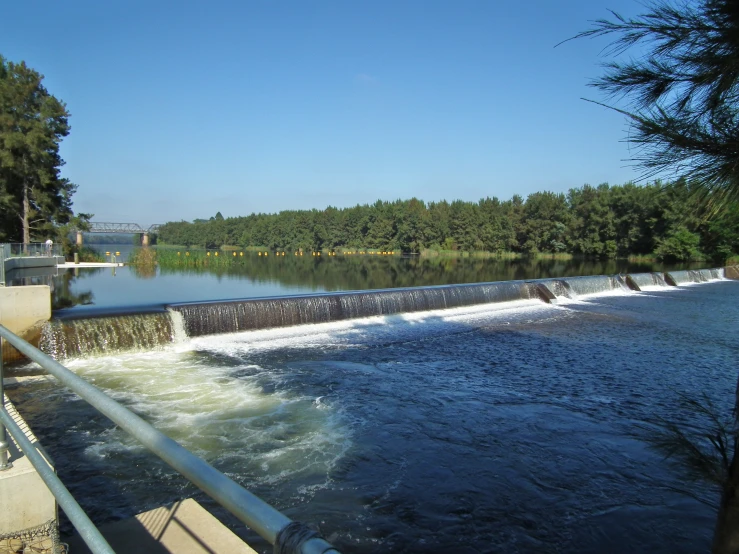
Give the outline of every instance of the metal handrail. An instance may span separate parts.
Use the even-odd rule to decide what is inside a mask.
[[[83,540],[94,554],[115,554],[115,552],[85,513],[68,490],[33,444],[25,435],[23,431],[13,420],[3,406],[0,410],[0,426],[4,426],[11,434],[22,451],[27,457],[58,502],[73,525],[78,531]]]
[[[278,536],[289,525],[293,523],[289,518],[192,453],[89,383],[0,324],[0,337],[5,339],[20,352],[39,365],[107,417],[138,440],[151,451],[189,480],[271,544],[275,544]],[[301,543],[301,554],[340,554],[322,537],[315,536]]]
[[[10,250],[10,246],[7,244],[0,244],[0,286],[5,286],[6,282],[5,269],[5,261],[8,256],[9,258]]]
[[[13,257],[40,257],[63,256],[62,245],[57,243],[53,243],[49,246],[44,242],[38,243],[3,243],[3,259],[7,259]]]

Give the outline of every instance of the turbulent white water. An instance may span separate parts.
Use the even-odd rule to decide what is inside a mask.
[[[65,365],[147,419],[158,428],[289,515],[324,526],[345,551],[454,552],[461,543],[469,550],[602,552],[608,532],[617,535],[615,551],[634,551],[637,545],[655,552],[695,551],[711,530],[710,518],[693,504],[684,505],[657,485],[682,486],[682,476],[674,474],[634,435],[633,422],[644,425],[654,417],[681,416],[675,391],[706,390],[715,401],[732,397],[735,378],[723,370],[735,358],[736,282],[696,287],[660,287],[661,292],[642,294],[596,280],[584,281],[558,304],[524,300],[188,338],[182,318],[171,317],[174,341],[151,350],[95,353],[65,361]],[[26,387],[20,405],[74,490],[102,521],[120,518],[194,492],[144,454],[140,446],[70,393],[43,384]]]
[[[312,398],[291,394],[274,386],[279,377],[245,360],[211,364],[211,358],[195,351],[195,345],[188,347],[178,344],[164,350],[71,360],[67,366],[146,419],[156,427],[196,454],[217,465],[230,458],[228,465],[240,466],[253,482],[268,482],[291,475],[324,475],[349,444],[351,433],[338,410],[326,409]],[[114,429],[96,439],[85,449],[88,456],[111,457],[121,450],[144,448],[124,432]],[[226,354],[224,349],[215,347],[212,351]]]
[[[325,482],[336,462],[352,444],[352,428],[357,423],[331,395],[305,396],[282,385],[282,370],[263,366],[252,359],[259,353],[297,348],[321,350],[356,347],[370,342],[399,340],[403,341],[464,331],[482,323],[533,320],[554,311],[536,299],[417,313],[373,317],[355,320],[209,336],[187,339],[176,316],[173,325],[177,342],[154,350],[123,352],[106,355],[93,355],[65,361],[66,366],[100,388],[190,450],[216,465],[239,466],[252,484],[275,482],[298,476],[305,481],[317,478]],[[115,428],[89,440],[85,455],[100,458],[110,458],[125,450],[143,448],[125,433]]]

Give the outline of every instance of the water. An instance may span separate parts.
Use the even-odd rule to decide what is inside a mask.
[[[48,284],[52,286],[54,309],[91,312],[147,307],[182,302],[198,302],[354,290],[365,290],[565,277],[588,275],[611,275],[620,273],[681,270],[690,268],[684,264],[675,265],[632,263],[622,260],[598,261],[574,260],[505,260],[470,258],[402,258],[397,256],[295,257],[261,257],[248,254],[231,265],[194,268],[155,268],[148,270],[133,267],[65,270],[53,277],[26,278],[13,284]]]
[[[707,552],[716,511],[689,495],[712,501],[718,497],[709,486],[691,481],[647,445],[645,427],[660,418],[690,426],[701,420],[681,405],[681,395],[704,394],[730,416],[736,382],[739,282],[719,280],[631,293],[609,279],[609,286],[591,279],[560,287],[556,305],[532,299],[183,339],[156,348],[71,359],[68,366],[291,517],[313,523],[344,552]],[[193,496],[266,553],[270,549],[68,391],[45,383],[9,391],[54,459],[59,474],[97,523],[118,519],[187,496]]]

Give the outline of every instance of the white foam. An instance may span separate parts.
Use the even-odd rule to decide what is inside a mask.
[[[188,348],[223,351],[233,355],[254,350],[271,350],[295,347],[310,348],[346,346],[369,339],[381,340],[396,337],[399,330],[406,334],[419,334],[443,331],[454,325],[470,325],[486,321],[500,321],[523,313],[549,311],[552,307],[537,300],[521,300],[512,302],[483,304],[449,309],[386,315],[324,323],[196,337],[191,340]]]

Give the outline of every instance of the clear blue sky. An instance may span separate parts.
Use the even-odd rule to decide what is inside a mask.
[[[24,60],[44,75],[48,90],[68,104],[73,132],[63,143],[64,175],[79,185],[74,210],[94,213],[97,221],[149,223],[210,217],[220,210],[225,217],[291,209],[340,207],[415,196],[427,201],[522,196],[539,190],[563,191],[589,183],[621,184],[638,176],[625,160],[629,157],[624,117],[580,99],[603,99],[586,83],[601,73],[603,40],[579,40],[553,48],[557,43],[589,27],[590,20],[608,16],[608,7],[628,16],[645,11],[635,0],[446,0],[293,1],[175,2],[43,0],[4,3],[0,53],[12,61]]]

